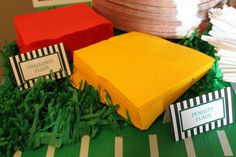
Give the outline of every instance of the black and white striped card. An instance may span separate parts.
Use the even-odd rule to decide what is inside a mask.
[[[16,82],[20,89],[21,90],[27,89],[33,86],[33,85],[39,77],[43,77],[47,79],[60,79],[65,77],[71,75],[71,71],[70,67],[63,43],[58,43],[60,44],[56,44],[29,52],[22,54],[10,57],[9,58],[10,64],[12,68],[16,81]]]
[[[175,141],[178,141],[189,137],[221,127],[230,124],[234,122],[234,112],[233,108],[234,104],[234,95],[233,91],[231,87],[227,87],[222,89],[209,93],[193,98],[180,102],[173,104],[169,107],[171,119],[171,123],[173,130]]]

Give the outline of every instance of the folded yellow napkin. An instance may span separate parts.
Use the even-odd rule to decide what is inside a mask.
[[[113,103],[120,105],[118,113],[125,118],[127,118],[127,110],[133,125],[142,130],[148,129],[157,117],[173,102],[188,89],[191,85],[202,77],[211,67],[214,61],[214,59],[204,54],[192,49],[176,44],[170,42],[161,38],[143,33],[135,32],[120,35],[76,51],[74,54],[74,72],[72,76],[72,83],[74,87],[79,87],[80,80],[86,80],[88,83],[101,88],[100,93],[103,100],[105,100],[105,91],[107,91],[111,97]]]

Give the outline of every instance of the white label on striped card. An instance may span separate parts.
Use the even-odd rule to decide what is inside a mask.
[[[232,87],[227,87],[222,89],[212,92],[186,100],[170,105],[169,109],[170,111],[171,120],[175,141],[177,141],[205,132],[230,124],[234,123],[234,95]]]
[[[50,73],[51,70],[53,73],[58,72],[61,70],[62,70],[62,66],[60,63],[58,54],[53,54],[51,55],[50,55],[38,58],[33,60],[21,62],[19,64],[25,80],[28,80],[39,77],[39,76],[43,76]]]
[[[220,99],[207,103],[188,109],[181,111],[180,114],[182,121],[182,126],[184,131],[209,122],[214,121],[219,119],[224,118],[225,113],[224,104],[223,98],[220,98]]]
[[[21,91],[22,90],[27,89],[33,86],[34,82],[36,82],[37,78],[41,77],[54,80],[56,79],[60,79],[64,77],[69,76],[71,75],[71,71],[66,53],[63,43],[58,43],[60,44],[55,44],[50,46],[28,52],[27,53],[9,57],[10,64],[12,68],[16,81],[17,84]]]

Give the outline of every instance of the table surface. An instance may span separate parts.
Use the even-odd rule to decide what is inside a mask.
[[[151,156],[150,153],[149,139],[149,135],[155,135],[157,136],[159,155],[161,157],[168,157],[177,156],[184,157],[188,156],[187,154],[185,142],[183,141],[174,142],[171,132],[170,123],[163,124],[163,117],[157,119],[153,126],[149,130],[145,131],[139,131],[138,129],[131,127],[127,127],[121,130],[114,130],[107,128],[104,129],[99,136],[95,139],[90,141],[88,156],[91,157],[113,157],[115,150],[115,137],[119,136],[123,136],[123,157],[147,157]],[[200,134],[196,136],[192,137],[193,144],[195,151],[197,157],[210,157],[208,156],[217,157],[223,157],[224,153],[221,146],[217,132],[217,130],[224,130],[225,132],[232,150],[233,154],[236,154],[236,124],[231,124],[231,125],[223,127],[219,129]],[[60,149],[56,149],[54,157],[66,157],[64,156],[73,157],[78,157],[80,154],[80,142],[72,146],[65,146]],[[27,151],[22,154],[23,157],[39,157],[46,156],[47,146],[45,146],[35,151]]]

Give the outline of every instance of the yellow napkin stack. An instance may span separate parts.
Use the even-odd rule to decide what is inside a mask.
[[[125,118],[127,118],[127,109],[133,125],[142,130],[148,129],[157,117],[174,101],[190,87],[193,83],[201,78],[211,67],[214,61],[214,59],[204,54],[189,48],[176,44],[170,42],[155,36],[137,32],[133,32],[113,37],[109,39],[79,50],[74,52],[74,73],[72,76],[72,83],[75,87],[79,87],[80,80],[84,80],[96,87],[101,87],[100,93],[103,100],[105,100],[105,90],[108,92],[112,99],[113,103],[118,104],[120,107],[118,113]]]

